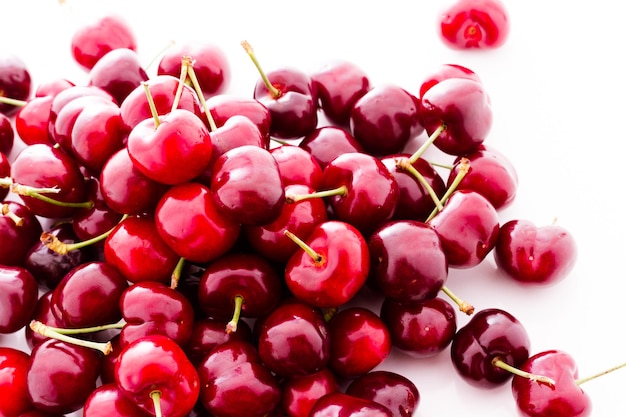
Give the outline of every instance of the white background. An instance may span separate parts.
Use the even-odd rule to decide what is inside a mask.
[[[576,236],[580,252],[574,271],[565,280],[551,287],[534,288],[518,285],[496,270],[491,256],[473,270],[451,271],[448,286],[479,308],[499,307],[515,315],[525,326],[531,338],[533,353],[555,348],[570,352],[577,360],[582,377],[626,361],[624,345],[624,261],[626,254],[626,225],[623,192],[626,167],[624,156],[626,93],[623,20],[614,1],[560,2],[540,0],[506,1],[512,24],[510,36],[505,46],[493,51],[452,51],[437,39],[437,17],[445,1],[356,1],[318,0],[310,2],[286,1],[110,1],[67,0],[64,5],[52,0],[0,0],[1,29],[0,50],[18,53],[29,65],[34,83],[62,76],[78,84],[86,82],[86,74],[71,60],[69,41],[74,29],[91,18],[112,11],[126,16],[136,33],[140,57],[148,64],[171,40],[204,39],[220,44],[230,59],[232,76],[229,92],[250,96],[259,74],[239,44],[242,39],[251,42],[265,70],[288,65],[312,71],[333,58],[352,60],[368,73],[373,83],[393,82],[416,94],[424,75],[444,63],[457,63],[473,69],[482,79],[493,101],[494,126],[486,142],[510,157],[520,178],[517,200],[500,214],[502,221],[522,217],[542,226],[556,219]],[[493,390],[482,390],[469,386],[454,373],[447,351],[432,360],[415,360],[394,352],[380,368],[400,372],[413,380],[423,396],[416,416],[500,417],[517,415],[508,384]],[[626,382],[626,369],[582,385],[593,401],[595,416],[615,415],[615,409],[624,409],[622,388]],[[0,336],[0,345],[24,346],[22,333]],[[459,326],[468,318],[459,316]]]

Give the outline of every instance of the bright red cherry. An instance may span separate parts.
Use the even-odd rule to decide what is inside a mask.
[[[392,412],[394,417],[412,417],[415,413],[420,402],[420,393],[416,385],[409,379],[397,373],[391,371],[375,370],[360,376],[351,381],[345,392],[346,394],[373,401],[386,407]]]
[[[27,353],[16,348],[2,346],[0,349],[0,415],[7,417],[18,417],[23,413],[33,408],[27,389],[27,373],[30,362],[30,355]]]
[[[571,232],[564,227],[555,223],[541,226],[539,227],[529,220],[521,219],[517,220],[511,220],[502,225],[494,251],[494,255],[497,265],[516,281],[523,283],[546,285],[555,283],[565,278],[575,265],[577,257],[577,244]]]
[[[371,400],[358,397],[340,392],[328,393],[322,397],[315,403],[310,412],[309,417],[328,417],[332,416],[351,417],[358,417],[362,416],[373,417],[393,417],[394,415],[388,408],[381,404]]]
[[[27,65],[20,57],[14,54],[8,54],[4,53],[0,57],[0,99],[5,98],[24,101],[30,97],[32,85],[31,75]],[[4,102],[0,102],[0,112],[8,116],[13,114],[19,110],[19,107]]]
[[[502,1],[498,0],[456,0],[441,12],[439,19],[440,39],[449,47],[455,49],[489,49],[501,47],[507,41],[510,30],[510,19],[506,7]]]
[[[246,117],[250,120],[257,126],[259,131],[268,144],[270,134],[271,116],[267,107],[262,103],[252,97],[222,93],[210,97],[206,100],[206,104],[216,125],[222,126],[232,117],[236,115]]]
[[[148,417],[151,415],[140,407],[130,398],[124,394],[114,381],[99,386],[92,392],[86,400],[83,409],[83,417],[108,417],[112,416],[125,417]]]
[[[49,132],[50,118],[50,112],[54,96],[46,95],[47,96],[36,97],[26,102],[26,104],[19,109],[15,116],[15,130],[22,141],[27,145],[38,143],[53,145],[55,143],[51,137]]]
[[[9,178],[10,176],[11,164],[8,158],[4,153],[0,152],[0,178]],[[3,188],[5,187],[0,187],[0,201],[4,200],[10,191],[9,187]]]
[[[317,400],[323,396],[332,392],[338,392],[340,389],[337,378],[334,373],[327,368],[324,368],[320,370],[307,375],[290,377],[285,379],[281,382],[281,389],[282,393],[281,402],[282,407],[288,417],[299,417],[308,416],[311,409]]]
[[[15,136],[15,131],[12,125],[11,119],[7,116],[0,112],[0,153],[7,155],[10,153],[13,147]]]
[[[322,168],[314,157],[308,151],[298,146],[286,144],[271,148],[270,152],[278,164],[281,178],[284,186],[295,184],[307,185],[315,190],[320,188],[322,183]]]
[[[433,86],[443,80],[450,78],[468,78],[481,83],[480,77],[472,70],[464,66],[457,64],[443,64],[434,69],[425,76],[424,77],[419,89],[419,96],[420,98]]]

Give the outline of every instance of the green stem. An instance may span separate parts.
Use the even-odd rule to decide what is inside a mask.
[[[280,97],[282,93],[280,90],[273,86],[265,73],[262,69],[260,64],[254,53],[254,50],[248,42],[244,40],[241,43],[242,46],[251,59],[258,71],[266,87],[270,93],[272,97],[276,99]]]
[[[498,357],[497,357],[492,360],[492,365],[499,368],[507,371],[514,375],[529,379],[530,380],[547,384],[551,386],[555,386],[555,382],[553,379],[546,376],[532,374],[510,365],[505,362]]]
[[[193,68],[193,62],[190,58],[186,64],[188,67],[188,75],[199,99],[201,103],[202,107],[207,118],[211,132],[216,130],[217,126],[214,120],[204,97],[204,94],[198,81],[195,72]]]
[[[161,123],[159,118],[158,111],[155,104],[153,97],[149,88],[149,86],[148,82],[143,81],[142,84],[143,85],[147,100],[153,119],[154,119],[155,129],[156,130],[160,124]]]
[[[7,203],[3,203],[0,209],[0,214],[1,214],[10,218],[14,223],[17,227],[23,226],[25,220],[14,213],[9,209],[9,205]]]
[[[426,190],[430,196],[434,203],[436,207],[439,211],[443,209],[443,206],[440,200],[435,191],[430,184],[416,168],[412,164],[410,158],[400,158],[396,161],[396,165],[400,168],[408,172],[415,177],[418,181]]]
[[[175,289],[177,288],[181,277],[183,268],[185,264],[186,260],[184,257],[181,257],[177,263],[172,273],[171,278],[170,288]]]
[[[446,286],[444,285],[441,290],[459,307],[459,310],[467,315],[472,315],[474,312],[474,307],[459,297]]]
[[[612,372],[620,369],[624,367],[626,367],[626,363],[625,363],[618,365],[587,377],[577,379],[575,382],[578,386],[584,383],[605,375]]]
[[[183,88],[184,88],[188,73],[188,70],[190,67],[191,58],[186,55],[182,57],[181,71],[178,86],[174,98],[172,106],[171,111],[177,110],[182,94]]]
[[[470,166],[469,160],[463,157],[459,163],[459,171],[453,182],[450,186],[446,191],[443,197],[442,195],[441,202],[443,205],[447,200],[456,189],[469,170]],[[433,218],[440,210],[436,207],[433,211],[429,216],[426,221],[427,222]]]
[[[162,417],[161,402],[161,398],[162,394],[160,390],[155,390],[149,393],[151,399],[152,399],[154,407],[154,411],[155,417]]]
[[[48,232],[43,232],[40,237],[40,241],[51,250],[61,255],[65,255],[71,251],[80,249],[106,239],[110,235],[117,225],[102,234],[86,240],[70,244],[63,242],[54,235]],[[129,215],[123,215],[118,224],[125,220]]]
[[[234,296],[234,309],[232,319],[227,323],[225,331],[229,334],[237,331],[238,323],[240,319],[242,308],[244,302],[244,298],[240,295]]]
[[[440,135],[446,128],[446,126],[443,122],[429,137],[425,143],[420,146],[420,148],[413,153],[409,159],[412,165],[421,157],[426,150]]]
[[[320,263],[324,260],[323,256],[319,254],[301,239],[291,232],[285,229],[284,234],[297,244],[301,248],[313,259],[315,263]]]
[[[28,101],[21,100],[5,97],[0,95],[0,103],[11,105],[17,107],[22,107],[26,105]]]
[[[128,323],[122,318],[119,322],[102,325],[86,327],[82,328],[59,328],[50,326],[46,326],[48,330],[52,331],[59,334],[68,335],[79,335],[89,333],[95,333],[100,331],[117,329],[121,329]]]
[[[314,198],[321,198],[335,196],[345,196],[348,190],[347,186],[343,185],[334,189],[327,190],[314,192],[309,194],[291,195],[286,195],[286,201],[289,203],[295,203],[304,200]]]
[[[46,337],[55,339],[63,342],[72,344],[97,350],[101,352],[105,355],[107,355],[112,352],[112,344],[109,342],[104,343],[88,341],[86,340],[80,339],[63,334],[56,331],[39,321],[33,320],[30,324],[30,328],[36,333]]]

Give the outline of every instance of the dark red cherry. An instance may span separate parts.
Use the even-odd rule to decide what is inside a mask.
[[[112,14],[99,17],[92,21],[85,23],[73,33],[70,43],[72,57],[84,69],[89,70],[108,52],[114,49],[121,48],[127,48],[133,50],[137,50],[137,44],[136,37],[128,22],[121,16]]]
[[[0,264],[7,266],[18,266],[23,265],[25,259],[31,247],[38,241],[43,231],[40,221],[32,211],[26,206],[21,203],[14,201],[8,201],[0,203]]]
[[[308,416],[311,409],[318,399],[327,394],[340,391],[339,383],[334,373],[327,368],[324,368],[316,372],[306,375],[292,377],[284,379],[281,383],[281,405],[287,417],[293,417]]]
[[[449,302],[438,297],[422,301],[400,301],[389,298],[385,298],[381,306],[380,316],[389,329],[393,346],[412,357],[421,358],[427,358],[438,354],[446,349],[451,343],[457,329],[456,316],[456,310]]]
[[[434,85],[445,79],[452,78],[468,78],[481,83],[480,77],[472,70],[464,66],[457,64],[446,63],[439,66],[431,71],[424,77],[419,89],[419,96],[420,98]]]
[[[10,118],[2,113],[0,113],[0,153],[7,155],[11,152],[15,139],[15,132]]]
[[[439,19],[439,35],[444,44],[450,48],[459,50],[472,49],[491,49],[501,47],[508,38],[510,30],[510,20],[505,4],[499,0],[457,0],[445,8],[441,13]]]
[[[404,89],[394,84],[381,84],[372,88],[357,101],[352,108],[349,121],[352,134],[363,147],[367,153],[378,156],[382,156],[402,151],[410,140],[423,132],[419,114],[420,104],[419,99]]]
[[[184,347],[187,355],[194,365],[198,366],[211,351],[229,340],[238,340],[252,344],[254,341],[252,330],[249,324],[243,320],[239,320],[236,331],[229,332],[225,331],[229,320],[220,320],[209,317],[202,318],[196,318],[193,325],[192,334],[189,341]]]
[[[30,71],[24,60],[15,54],[3,52],[0,56],[0,98],[4,97],[10,99],[26,101],[31,96],[32,83]],[[4,102],[0,102],[0,112],[8,116],[13,114],[19,110],[19,107]]]
[[[270,135],[271,116],[266,106],[252,97],[222,93],[210,97],[206,100],[206,104],[216,125],[223,126],[232,116],[242,116],[246,117],[254,123],[263,137],[268,143]]]
[[[89,71],[88,84],[99,87],[108,92],[112,95],[117,103],[122,103],[131,92],[141,85],[142,82],[146,81],[150,78],[142,65],[136,50],[125,47],[113,49],[103,55]]]
[[[0,152],[0,179],[6,178],[10,178],[11,164],[8,157],[4,153]],[[9,187],[3,188],[5,187],[0,187],[0,201],[3,201],[9,193],[10,189]]]
[[[510,372],[495,365],[494,360],[498,359],[513,367],[518,368],[528,359],[530,350],[530,339],[523,325],[511,314],[503,310],[495,308],[489,308],[474,313],[470,321],[458,330],[451,343],[451,354],[452,362],[457,372],[464,380],[473,385],[485,388],[495,387],[509,381],[512,376]]]
[[[319,399],[312,408],[308,417],[323,417],[330,416],[353,417],[367,416],[370,417],[394,417],[393,413],[386,407],[380,403],[339,392],[336,392],[327,394]]]
[[[363,147],[347,129],[331,126],[323,126],[317,128],[306,136],[300,141],[299,146],[309,152],[316,160],[323,170],[328,163],[343,153],[357,152],[366,153]]]
[[[412,417],[415,413],[420,403],[420,393],[414,382],[402,375],[391,371],[379,370],[374,370],[358,377],[351,381],[344,393],[357,397],[373,401],[387,407],[392,413],[394,417]]]
[[[59,328],[63,327],[63,323],[54,315],[51,309],[50,303],[52,296],[52,290],[43,293],[36,302],[35,309],[31,317],[32,319],[49,326]],[[49,340],[49,338],[33,331],[29,326],[25,326],[25,340],[28,348],[32,350],[35,346],[44,341]]]
[[[76,236],[83,241],[87,241],[93,238],[102,237],[118,224],[122,220],[123,214],[113,210],[107,205],[102,197],[99,178],[91,176],[86,179],[88,201],[93,202],[93,207],[87,209],[83,209],[73,216],[71,224]],[[99,240],[90,244],[99,250],[103,245],[103,240]]]
[[[114,381],[99,386],[92,392],[86,400],[83,409],[83,417],[109,417],[114,415],[120,417],[147,417],[151,415],[141,408],[130,398],[124,394]]]
[[[50,145],[54,145],[55,141],[51,138],[49,129],[50,121],[50,113],[54,96],[50,95],[36,97],[26,102],[17,112],[15,116],[15,131],[24,144],[29,145],[37,143],[41,143]]]
[[[21,329],[28,324],[35,309],[38,297],[38,289],[36,280],[28,270],[22,267],[16,266],[6,266],[0,265],[0,334],[6,334],[15,332]]]
[[[27,389],[27,373],[30,362],[30,354],[13,347],[1,346],[0,349],[0,415],[7,417],[17,417],[33,408]]]

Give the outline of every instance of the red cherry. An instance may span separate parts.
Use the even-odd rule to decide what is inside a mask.
[[[39,82],[35,90],[35,97],[52,96],[56,95],[62,91],[76,85],[71,81],[65,78],[60,77],[58,78],[53,78]]]
[[[530,221],[522,219],[518,220],[511,220],[502,225],[494,251],[494,255],[497,265],[516,281],[523,283],[549,285],[564,279],[573,268],[576,262],[577,254],[577,244],[572,234],[565,228],[557,224],[550,224],[539,227]]]
[[[27,373],[30,362],[30,355],[22,351],[12,347],[6,347],[2,346],[0,349],[0,415],[7,417],[17,417],[33,408],[27,389]]]
[[[481,81],[480,77],[472,70],[464,66],[456,64],[443,64],[433,70],[424,77],[419,89],[419,98],[423,97],[426,92],[433,86],[443,80],[450,78],[466,78],[471,79],[480,83]]]
[[[27,65],[21,58],[14,54],[9,54],[3,53],[0,57],[0,99],[5,98],[24,101],[30,97],[32,86],[31,75]],[[0,113],[9,116],[20,110],[18,106],[0,101]]]
[[[200,392],[200,382],[198,373],[179,345],[171,339],[162,335],[152,335],[138,339],[124,347],[119,354],[115,368],[115,380],[120,390],[137,405],[148,413],[157,417],[165,416],[172,417],[184,417],[194,408]]]
[[[456,0],[442,11],[439,20],[440,37],[444,44],[453,49],[472,49],[483,48],[487,49],[500,47],[507,41],[510,30],[510,20],[506,7],[502,1],[498,0]]]
[[[104,54],[89,71],[89,76],[88,85],[97,86],[110,93],[118,104],[123,102],[128,95],[145,81],[149,80],[149,77],[139,60],[139,56],[135,50],[123,47],[121,48],[116,48]]]
[[[394,417],[410,417],[414,415],[420,402],[420,394],[418,389],[412,381],[405,377],[395,372],[380,370],[375,370],[360,376],[351,381],[345,392],[346,394],[373,401],[386,407],[393,413]]]
[[[316,372],[306,375],[287,378],[281,382],[281,389],[282,393],[281,402],[282,407],[288,417],[293,417],[308,416],[312,407],[318,399],[327,394],[334,392],[339,392],[340,388],[335,374],[326,368],[324,368]]]
[[[300,141],[299,146],[308,151],[324,170],[328,163],[343,153],[357,152],[366,153],[363,147],[347,129],[331,126],[323,126],[317,128],[306,136]]]
[[[43,231],[40,221],[28,207],[13,200],[0,204],[0,265],[11,266],[21,266],[31,247],[38,241]]]
[[[198,366],[211,351],[229,340],[238,340],[252,344],[254,342],[252,330],[250,326],[246,321],[239,320],[236,331],[229,332],[225,331],[228,324],[228,320],[220,320],[209,317],[196,318],[193,325],[192,334],[189,341],[184,347],[187,355],[194,365]]]
[[[270,152],[278,164],[280,175],[284,186],[295,184],[301,184],[309,186],[314,190],[321,188],[322,178],[322,168],[314,157],[308,151],[298,146],[285,144],[271,149]]]
[[[50,290],[43,293],[36,302],[35,309],[31,317],[32,319],[52,327],[62,328],[63,324],[53,313],[51,309],[50,303],[52,296],[52,291]],[[28,348],[32,350],[36,345],[49,339],[45,336],[33,331],[29,326],[25,326],[25,338]]]
[[[132,30],[129,23],[125,19],[118,15],[105,15],[93,21],[85,23],[74,32],[71,39],[71,54],[75,61],[82,67],[87,70],[93,68],[100,58],[113,49],[122,48],[127,48],[133,50],[137,49],[135,34]]]
[[[8,158],[4,153],[0,152],[0,179],[5,178],[9,178],[10,176],[11,164]],[[0,201],[3,201],[9,193],[9,188],[0,187]]]
[[[7,155],[10,153],[13,147],[15,136],[15,131],[12,126],[11,119],[7,116],[0,112],[0,153]]]
[[[327,394],[319,399],[312,408],[308,417],[323,417],[330,416],[353,417],[367,416],[370,417],[393,417],[393,413],[385,406],[374,401],[350,395],[340,392],[336,392]]]
[[[112,416],[125,417],[147,417],[151,415],[136,404],[120,390],[116,383],[110,382],[99,386],[93,391],[86,400],[83,409],[83,417],[108,417]]]
[[[241,96],[223,93],[209,97],[206,101],[206,104],[216,125],[222,126],[232,117],[236,115],[246,117],[254,123],[265,140],[269,148],[269,143],[271,119],[269,111],[265,105],[252,97]]]
[[[50,113],[54,96],[50,95],[36,97],[26,102],[26,104],[18,110],[15,116],[15,130],[22,141],[27,145],[39,143],[54,145],[55,141],[51,138],[49,130],[50,120]]]

